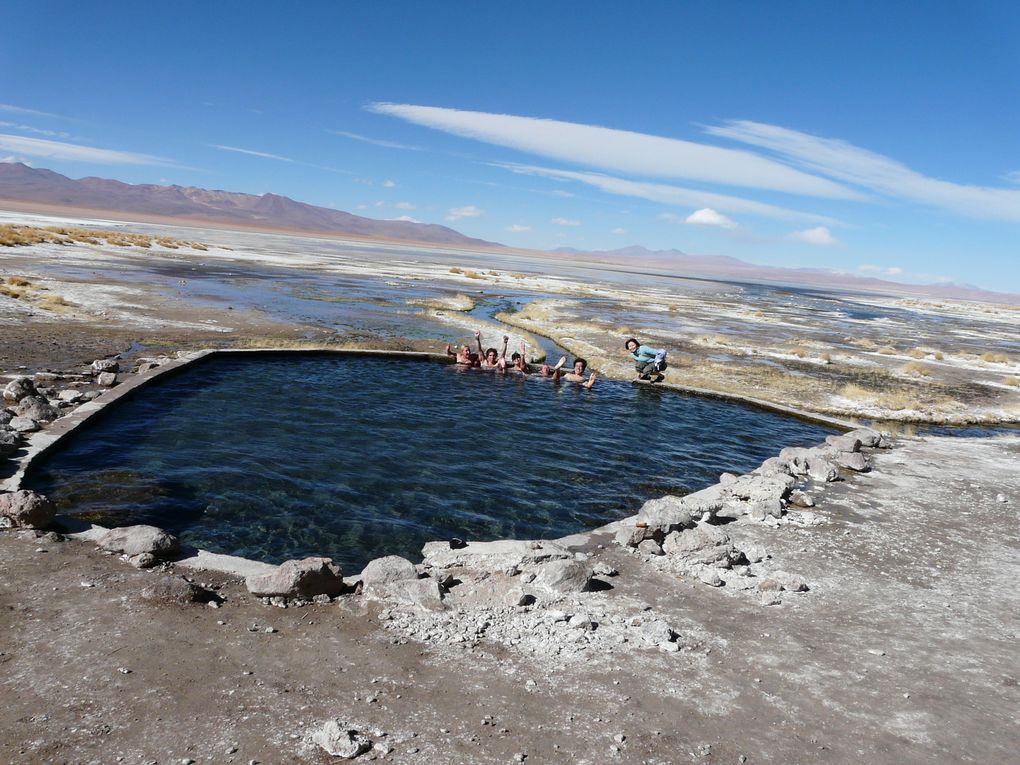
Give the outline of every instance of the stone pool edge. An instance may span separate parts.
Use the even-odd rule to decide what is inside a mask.
[[[400,351],[373,349],[304,349],[267,347],[256,349],[203,349],[182,354],[177,358],[141,373],[134,374],[96,398],[77,407],[73,412],[52,422],[47,428],[32,435],[13,475],[0,482],[0,492],[18,492],[26,473],[33,463],[54,448],[60,440],[77,430],[112,403],[143,389],[166,376],[178,373],[197,362],[218,355],[285,355],[360,356],[413,359],[448,364],[455,362],[444,354],[415,351]],[[246,558],[198,549],[191,553],[173,560],[174,564],[190,569],[211,571],[244,577],[275,571],[279,566]],[[859,426],[851,422],[750,398],[667,385],[662,387],[678,393],[727,400],[848,431]],[[575,533],[552,541],[569,548],[579,548],[590,544],[594,537],[614,534],[628,522],[634,522],[635,515],[611,522],[590,530]],[[67,536],[84,541],[94,540],[107,531],[106,527],[74,520],[72,524],[78,528]],[[346,580],[358,581],[359,575],[345,575]]]

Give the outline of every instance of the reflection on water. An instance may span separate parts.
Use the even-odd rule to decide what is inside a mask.
[[[746,472],[787,444],[809,445],[823,439],[827,429],[730,403],[686,397],[667,391],[602,380],[591,393],[573,385],[404,360],[314,356],[212,358],[113,407],[94,425],[72,436],[28,476],[26,484],[51,495],[64,510],[107,524],[150,523],[170,529],[189,545],[273,562],[314,554],[329,555],[354,571],[373,557],[394,553],[416,558],[424,541],[454,537],[473,539],[557,537],[634,513],[644,500],[668,492],[685,492],[713,483],[721,471]]]

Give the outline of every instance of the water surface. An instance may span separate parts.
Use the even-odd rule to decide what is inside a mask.
[[[645,500],[670,492],[684,493],[714,483],[721,471],[746,472],[784,446],[817,444],[831,430],[738,404],[684,396],[665,390],[601,380],[591,392],[574,385],[426,362],[384,358],[279,355],[211,357],[108,408],[91,424],[68,438],[27,477],[26,484],[53,497],[64,511],[106,525],[148,523],[169,529],[191,546],[272,562],[310,555],[328,555],[353,572],[375,557],[395,553],[419,560],[422,543],[432,539],[552,538],[590,528],[634,513]]]

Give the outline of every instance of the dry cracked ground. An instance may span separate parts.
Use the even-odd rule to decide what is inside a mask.
[[[1020,564],[1020,438],[956,439],[931,437],[875,453],[873,471],[813,489],[819,504],[794,522],[766,525],[743,518],[724,526],[737,546],[764,545],[770,566],[803,576],[810,588],[771,605],[734,587],[715,588],[684,578],[613,542],[609,534],[593,537],[585,546],[603,570],[617,569],[600,591],[572,595],[553,605],[562,615],[596,614],[606,627],[652,613],[675,629],[677,650],[668,652],[635,642],[608,647],[596,639],[600,626],[573,631],[567,651],[545,651],[522,631],[537,606],[504,606],[500,634],[462,641],[433,639],[451,615],[385,607],[348,595],[331,604],[282,609],[263,605],[228,576],[191,574],[200,582],[220,588],[221,606],[158,604],[139,597],[159,571],[139,571],[81,541],[60,541],[28,531],[0,533],[0,761],[16,763],[325,763],[335,761],[310,740],[326,720],[341,719],[375,746],[358,759],[403,763],[1004,763],[1016,760],[1020,706],[1020,598],[1016,585]]]

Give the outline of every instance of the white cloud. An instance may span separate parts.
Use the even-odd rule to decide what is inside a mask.
[[[423,222],[419,220],[407,215],[402,215],[392,220],[404,222],[418,223]]]
[[[550,220],[550,223],[561,226],[581,226],[581,221],[574,219],[569,219],[561,217],[555,217]]]
[[[1003,179],[1011,183],[1020,184],[1020,170],[1016,170],[1003,174]]]
[[[0,149],[30,156],[53,159],[112,165],[171,165],[176,164],[171,160],[147,154],[89,147],[63,142],[5,134],[0,134]]]
[[[904,272],[902,268],[897,266],[889,267],[885,267],[872,264],[864,264],[858,267],[859,272],[874,273],[890,276],[898,276],[903,274]]]
[[[384,140],[371,138],[355,133],[344,131],[330,130],[329,132],[335,135],[387,148],[392,148],[404,150],[419,151],[424,150],[420,147]]]
[[[889,157],[860,148],[842,140],[824,138],[772,125],[748,121],[731,121],[722,126],[706,128],[708,133],[770,150],[806,169],[892,197],[928,205],[974,217],[1020,221],[1020,190],[959,184],[926,176]]]
[[[750,152],[634,132],[554,120],[405,104],[373,103],[368,110],[463,137],[559,160],[620,173],[684,179],[840,199],[863,199],[863,195],[838,183],[806,173]]]
[[[225,145],[212,144],[212,147],[225,151],[231,152],[290,163],[296,163],[294,159],[287,157],[270,153],[242,148]]]
[[[398,202],[393,206],[398,209],[411,210],[416,209],[416,205],[412,203],[408,202]]]
[[[4,121],[0,121],[0,127],[12,129],[33,134],[46,136],[52,138],[58,138],[67,139],[71,137],[69,133],[61,131],[56,131],[38,128],[28,125]]]
[[[823,226],[813,228],[794,232],[788,234],[788,238],[804,243],[816,246],[834,246],[842,243],[837,238],[833,236],[827,227]]]
[[[686,224],[712,226],[727,229],[733,229],[737,228],[737,224],[732,220],[710,208],[702,208],[689,215],[684,221]]]
[[[382,186],[385,188],[394,188],[398,185],[395,182],[389,179],[383,180]]]
[[[624,235],[627,233],[626,229],[622,228],[623,227],[619,227],[611,230],[610,234],[611,233],[615,235]]]
[[[17,114],[27,115],[31,116],[61,119],[71,119],[62,115],[26,108],[4,103],[0,103],[0,111]]]
[[[669,185],[626,180],[597,173],[578,172],[515,164],[502,164],[501,166],[516,173],[583,182],[607,193],[640,198],[664,204],[685,207],[709,207],[733,213],[755,215],[777,219],[834,224],[839,223],[832,218],[722,194]]]
[[[513,224],[505,229],[507,231],[517,233],[523,233],[532,231],[532,227],[528,225],[520,224]]]
[[[483,216],[484,211],[476,206],[472,205],[462,207],[449,209],[446,219],[450,221],[457,221],[466,218],[471,218]]]

